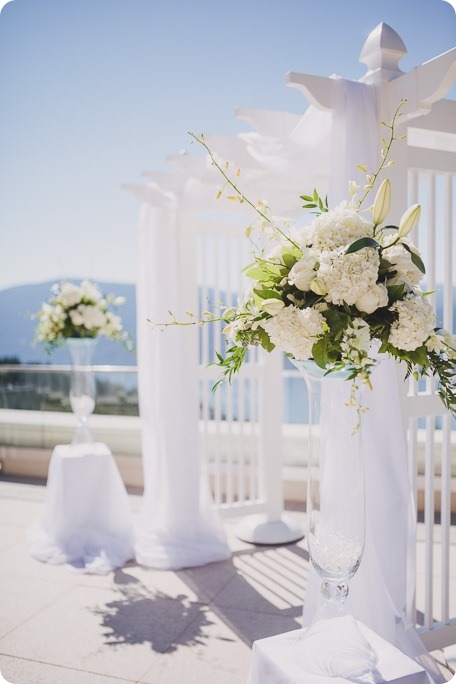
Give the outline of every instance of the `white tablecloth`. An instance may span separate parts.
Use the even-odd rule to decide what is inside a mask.
[[[40,561],[56,564],[67,563],[83,572],[105,574],[115,569],[134,557],[133,537],[128,496],[111,452],[105,443],[75,445],[59,445],[55,447],[50,462],[45,502],[43,514],[28,531],[27,538],[31,554]]]
[[[363,624],[358,622],[359,627],[379,657],[378,663],[375,671],[349,680],[336,677],[324,677],[311,674],[294,662],[294,648],[299,648],[298,639],[306,630],[296,630],[254,642],[252,652],[251,667],[246,684],[346,684],[355,681],[359,684],[376,684],[380,683],[399,684],[425,684],[427,680],[425,671],[414,661],[377,635]]]

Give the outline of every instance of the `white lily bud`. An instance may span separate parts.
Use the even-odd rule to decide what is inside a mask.
[[[326,294],[327,294],[327,289],[326,289],[324,281],[320,278],[316,277],[311,282],[309,288],[316,294],[322,296]]]
[[[398,236],[401,238],[406,236],[415,228],[419,221],[421,212],[421,208],[419,204],[413,204],[410,208],[406,210],[401,218],[399,225],[399,229]]]
[[[271,298],[263,300],[261,307],[265,311],[272,316],[276,315],[280,310],[284,308],[285,304],[282,300],[275,298]]]
[[[391,201],[391,185],[389,180],[387,177],[382,183],[376,195],[373,206],[373,219],[374,225],[378,225],[384,221],[390,209]]]

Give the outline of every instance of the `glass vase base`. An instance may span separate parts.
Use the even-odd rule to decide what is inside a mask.
[[[307,672],[321,676],[347,678],[360,676],[374,670],[378,662],[378,656],[360,631],[356,621],[352,615],[346,615],[342,617],[333,617],[329,619],[320,619],[315,621],[301,634],[292,647],[292,656],[294,663]]]
[[[83,444],[94,444],[94,440],[87,425],[83,423],[82,425],[78,425],[75,431],[73,438],[71,442],[71,446],[77,446]]]

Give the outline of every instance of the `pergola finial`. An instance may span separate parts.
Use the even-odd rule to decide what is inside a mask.
[[[380,81],[390,81],[403,73],[398,67],[398,63],[403,56],[407,54],[407,50],[400,36],[385,22],[381,22],[369,35],[363,46],[359,59],[362,63],[366,64],[368,68],[367,73],[359,80],[366,83],[377,83]]]

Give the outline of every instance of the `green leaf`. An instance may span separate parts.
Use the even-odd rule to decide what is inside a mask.
[[[257,280],[263,278],[265,274],[263,269],[256,265],[255,266],[246,272],[246,276],[253,279]]]
[[[411,259],[415,266],[424,274],[426,273],[425,267],[423,262],[419,256],[414,252],[412,250],[411,255]]]
[[[413,351],[408,351],[407,354],[408,357],[414,364],[426,367],[428,366],[428,356],[426,347],[424,344],[418,348]]]
[[[412,262],[413,262],[416,267],[424,274],[426,273],[424,264],[419,256],[405,243],[401,242],[400,244],[410,253]]]
[[[282,298],[280,294],[276,291],[271,289],[265,288],[258,289],[256,288],[255,287],[254,292],[262,299],[267,299],[271,298],[280,299]]]
[[[318,366],[324,369],[328,363],[327,341],[326,338],[321,338],[313,345],[312,350],[312,355],[314,360]]]
[[[316,189],[314,189],[313,196],[313,198],[314,202],[318,203],[319,197],[318,193]]]
[[[382,226],[382,230],[392,229],[393,230],[397,230],[399,229],[398,226],[392,225]]]
[[[363,237],[356,240],[348,247],[345,253],[348,254],[356,252],[365,247],[371,247],[375,248],[380,247],[378,242],[372,238],[367,237]]]
[[[335,308],[326,310],[322,313],[331,331],[331,336],[335,337],[337,333],[343,332],[346,328],[350,322],[351,318],[349,313],[345,313]]]
[[[311,203],[312,204],[307,204],[303,205],[303,208],[316,208],[317,206],[317,204]]]
[[[241,273],[247,272],[246,271],[254,266],[256,266],[257,262],[255,261],[253,262],[251,262],[248,264],[243,268],[242,267]]]
[[[271,341],[268,334],[267,333],[261,326],[257,330],[259,340],[261,345],[267,352],[271,352],[275,347],[275,346]]]
[[[313,197],[307,195],[304,195],[300,196],[300,198],[308,202],[312,202],[313,201]]]
[[[389,303],[393,303],[401,299],[404,293],[404,288],[405,288],[404,284],[397,284],[399,285],[395,285],[387,287]]]
[[[382,257],[380,260],[379,270],[380,272],[384,272],[388,271],[388,269],[393,267],[395,265],[386,259]]]

